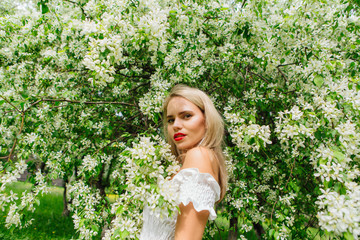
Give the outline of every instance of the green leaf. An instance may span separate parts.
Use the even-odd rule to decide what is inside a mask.
[[[299,192],[300,191],[300,187],[294,182],[291,181],[289,184],[291,187],[295,192]]]
[[[279,239],[279,234],[276,230],[274,234],[275,235],[273,235],[275,239]]]
[[[124,213],[124,208],[123,210],[124,206],[123,207],[122,205],[118,207],[116,211],[116,215],[121,215],[122,213],[123,211]]]
[[[121,232],[120,228],[117,228],[114,233],[111,239],[117,239],[116,236],[120,236]]]
[[[233,190],[233,194],[237,194],[235,193],[239,192],[240,188],[239,187],[235,187]]]
[[[161,196],[158,201],[160,207],[164,205],[163,204],[165,203],[165,201]]]
[[[91,227],[93,231],[98,232],[99,230],[99,226],[95,224],[94,223]]]
[[[5,168],[7,172],[11,172],[13,169],[13,167],[9,164],[9,165],[5,167],[7,168]]]
[[[331,182],[330,181],[326,181],[326,179],[323,183],[326,190],[327,189],[330,187],[331,187]]]
[[[28,97],[28,93],[24,91],[25,92],[21,92],[21,96],[25,99],[29,98]]]
[[[248,143],[251,139],[249,135],[245,135],[244,138],[244,142]]]
[[[120,239],[124,239],[129,235],[131,234],[126,230],[123,230],[125,231],[121,232],[120,237]]]
[[[345,159],[345,155],[342,153],[338,151],[334,151],[334,156],[341,162]]]
[[[177,13],[177,11],[175,10],[170,10],[169,13],[170,16],[176,15]]]
[[[42,14],[47,14],[45,13],[49,12],[49,8],[48,7],[45,3],[41,3],[41,6]]]
[[[256,117],[254,115],[250,115],[250,116],[249,120],[253,122],[254,123],[256,123]]]
[[[79,223],[79,227],[82,227],[85,223],[85,219],[81,219]]]
[[[352,234],[348,232],[344,233],[344,238],[347,240],[354,240],[354,238]]]
[[[314,83],[317,87],[321,87],[323,85],[324,81],[323,77],[321,75],[317,75],[314,79]]]

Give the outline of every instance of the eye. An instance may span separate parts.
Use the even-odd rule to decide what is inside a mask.
[[[169,124],[173,123],[174,121],[174,119],[168,119],[167,122]]]
[[[186,119],[188,119],[192,117],[192,115],[190,114],[185,114],[184,117]]]

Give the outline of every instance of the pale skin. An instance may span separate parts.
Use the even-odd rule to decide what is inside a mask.
[[[205,117],[202,111],[194,104],[182,97],[173,97],[170,101],[167,108],[167,118],[168,122],[167,129],[170,136],[174,136],[174,142],[177,147],[182,153],[186,153],[183,162],[181,169],[190,168],[197,168],[202,173],[208,173],[212,175],[216,181],[218,181],[219,167],[217,163],[212,156],[212,150],[204,147],[197,147],[197,145],[201,140],[206,132]],[[182,240],[186,239],[197,240],[201,240],[210,213],[206,210],[198,212],[195,209],[192,203],[185,206],[182,203],[179,207],[181,212],[178,215],[175,232],[175,240]],[[183,134],[184,138],[175,138],[179,133]]]

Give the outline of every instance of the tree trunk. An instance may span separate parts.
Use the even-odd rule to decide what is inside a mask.
[[[253,223],[253,226],[256,233],[258,239],[261,239],[261,237],[265,232],[265,231],[261,224],[257,223]]]
[[[98,180],[97,180],[95,184],[97,189],[99,189],[100,193],[100,194],[103,198],[106,197],[105,188],[106,187],[104,183],[103,177],[104,173],[104,167],[105,169],[104,165],[103,165],[100,171]]]
[[[69,216],[68,203],[66,196],[67,192],[67,181],[68,183],[67,179],[64,179],[63,184],[64,189],[63,196],[63,209],[62,216],[67,216],[65,217]]]
[[[230,220],[230,226],[229,230],[230,229],[228,237],[228,240],[237,240],[238,234],[238,218],[237,216],[235,217],[231,217]]]

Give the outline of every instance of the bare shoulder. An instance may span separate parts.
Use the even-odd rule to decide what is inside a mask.
[[[215,159],[214,151],[210,149],[205,147],[196,147],[191,149],[186,153],[182,169],[187,168],[195,168],[199,169],[200,172],[205,173],[209,173],[217,180],[218,180],[218,176],[219,168],[218,163]]]

